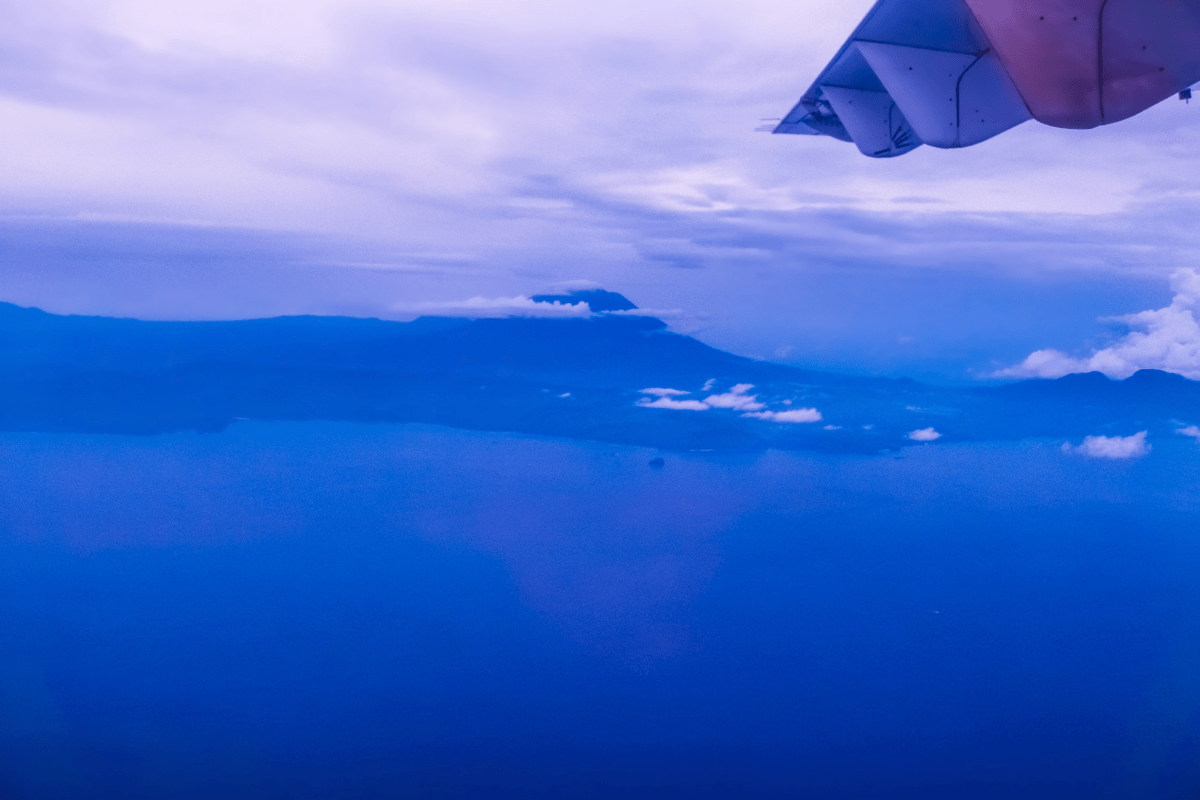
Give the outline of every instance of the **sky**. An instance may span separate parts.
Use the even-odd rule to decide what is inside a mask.
[[[895,160],[870,160],[835,139],[756,134],[760,120],[784,115],[870,7],[867,0],[789,0],[578,3],[542,0],[251,0],[233,1],[45,0],[36,4],[0,1],[0,300],[62,312],[181,319],[222,319],[290,313],[348,314],[407,319],[433,308],[451,314],[512,302],[566,284],[603,286],[661,314],[675,329],[736,353],[809,366],[955,382],[1058,374],[1130,345],[1154,309],[1178,309],[1159,347],[1191,357],[1126,357],[1111,374],[1155,363],[1200,374],[1189,304],[1177,300],[1195,256],[1200,107],[1170,100],[1133,119],[1093,131],[1062,131],[1030,122],[979,146],[953,152],[924,147]]]

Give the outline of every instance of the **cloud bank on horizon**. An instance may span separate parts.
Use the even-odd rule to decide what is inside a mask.
[[[593,315],[587,302],[572,303],[536,301],[525,295],[508,298],[504,297],[494,298],[474,297],[464,301],[432,302],[412,304],[398,304],[392,307],[403,314],[476,318],[538,317],[543,318],[585,318]]]
[[[994,377],[1033,378],[1058,378],[1068,374],[1097,371],[1113,378],[1123,379],[1142,369],[1156,369],[1179,374],[1194,380],[1200,380],[1200,328],[1193,313],[1200,302],[1200,276],[1194,269],[1181,269],[1172,274],[1171,283],[1174,295],[1170,306],[1125,316],[1117,320],[1130,326],[1145,329],[1131,331],[1113,345],[1095,351],[1087,358],[1074,358],[1053,348],[1034,351],[1021,363],[994,373]]]

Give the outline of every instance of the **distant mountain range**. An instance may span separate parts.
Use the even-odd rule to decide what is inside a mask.
[[[627,314],[637,308],[618,293],[591,291],[534,297],[543,302],[589,302],[594,315],[586,318],[420,319],[406,323],[367,319],[304,316],[229,322],[158,322],[51,314],[0,302],[0,429],[148,434],[179,430],[218,431],[239,419],[422,422],[472,429],[522,432],[675,449],[809,449],[826,451],[877,452],[925,441],[972,441],[1042,437],[1076,439],[1089,435],[1173,435],[1182,426],[1200,423],[1200,382],[1146,369],[1121,382],[1093,373],[993,387],[943,388],[906,380],[848,377],[738,357],[669,331],[661,320]]]

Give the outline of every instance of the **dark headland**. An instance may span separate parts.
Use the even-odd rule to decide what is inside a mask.
[[[618,293],[590,291],[534,297],[541,302],[589,302],[593,314],[588,317],[476,319],[424,317],[411,322],[308,316],[220,322],[159,322],[52,314],[0,303],[0,430],[150,434],[182,430],[217,431],[240,419],[432,423],[468,429],[521,432],[674,449],[806,449],[849,452],[876,452],[916,444],[912,432],[933,428],[941,442],[1122,435],[1149,429],[1151,436],[1173,434],[1180,425],[1200,423],[1200,383],[1149,369],[1120,382],[1095,373],[989,387],[945,388],[899,379],[849,377],[738,357],[671,331],[658,319],[630,314],[637,307]]]

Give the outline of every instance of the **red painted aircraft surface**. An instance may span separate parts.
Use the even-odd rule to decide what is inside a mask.
[[[948,148],[973,146],[1031,118],[1055,127],[1085,129],[1126,119],[1178,93],[1188,94],[1192,84],[1200,80],[1200,0],[879,0],[799,103],[772,131],[776,133],[826,135],[855,143],[864,154],[874,157],[899,156],[922,144]]]

